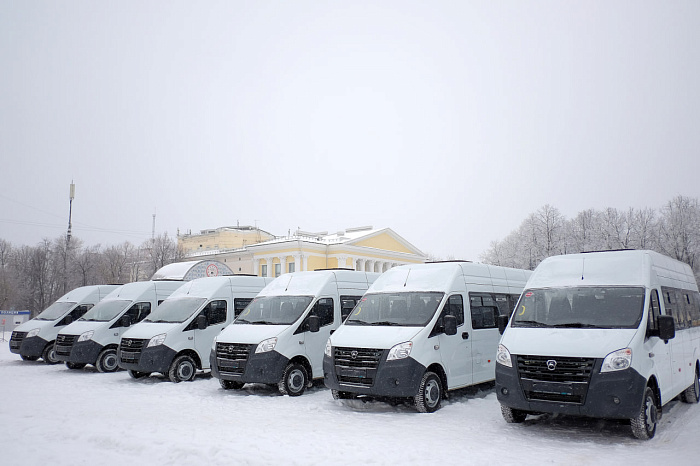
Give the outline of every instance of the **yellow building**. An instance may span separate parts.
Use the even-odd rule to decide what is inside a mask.
[[[331,235],[326,232],[312,233],[298,230],[294,234],[244,246],[239,248],[200,250],[188,254],[187,257],[206,257],[224,262],[236,273],[245,273],[273,277],[289,272],[334,268],[344,268],[363,271],[383,272],[397,265],[426,262],[426,256],[418,249],[389,228],[377,229],[371,227],[349,228]]]
[[[244,248],[246,246],[257,243],[274,239],[273,235],[267,232],[251,226],[231,226],[214,229],[203,230],[198,234],[178,234],[178,244],[187,255],[193,254],[198,252],[215,251]]]

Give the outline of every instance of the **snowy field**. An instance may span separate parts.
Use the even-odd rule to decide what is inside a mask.
[[[382,402],[334,401],[328,389],[319,384],[297,399],[284,396],[263,385],[248,385],[241,391],[223,391],[216,379],[204,375],[189,383],[174,384],[156,376],[134,381],[124,372],[100,374],[90,366],[74,372],[63,365],[48,366],[41,362],[25,362],[10,352],[7,341],[0,345],[0,463],[8,465],[51,465],[204,464],[212,465],[319,464],[461,464],[538,465],[546,464],[591,465],[651,464],[700,465],[700,405],[688,405],[675,400],[667,406],[655,438],[647,442],[633,439],[625,422],[544,416],[528,419],[523,425],[508,425],[502,420],[493,387],[464,390],[444,402],[442,409],[433,414],[417,414],[410,406],[392,406]]]

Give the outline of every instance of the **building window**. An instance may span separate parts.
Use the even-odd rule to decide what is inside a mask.
[[[295,272],[295,264],[294,262],[290,262],[288,265],[288,272],[291,273]]]
[[[267,275],[267,265],[265,264],[263,265],[261,265],[261,276],[266,277]]]
[[[277,263],[279,264],[274,264],[274,277],[279,277],[281,273],[281,264]]]

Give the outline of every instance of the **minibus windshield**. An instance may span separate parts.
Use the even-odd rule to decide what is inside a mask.
[[[57,319],[63,316],[67,312],[73,308],[77,303],[75,302],[55,302],[47,308],[36,317],[35,320],[39,320],[52,321]]]
[[[255,298],[241,313],[233,324],[279,325],[288,325],[294,323],[308,307],[314,298],[310,296],[265,296]]]
[[[117,316],[121,312],[132,302],[128,300],[110,300],[108,301],[102,301],[97,304],[87,312],[78,320],[83,321],[89,321],[106,322],[111,320]]]
[[[364,295],[345,322],[344,325],[401,326],[424,326],[431,320],[445,293],[435,292],[403,292],[401,293],[381,293]]]
[[[143,322],[164,323],[180,323],[186,320],[203,305],[206,300],[205,298],[185,297],[165,299]]]
[[[513,317],[511,327],[591,328],[637,328],[642,318],[645,290],[641,287],[571,287],[569,288],[529,289],[523,292]]]

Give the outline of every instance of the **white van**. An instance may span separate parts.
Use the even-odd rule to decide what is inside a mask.
[[[125,284],[117,288],[80,318],[60,331],[56,339],[55,355],[58,360],[65,362],[69,369],[79,369],[88,364],[94,365],[99,372],[112,372],[117,370],[117,349],[121,334],[134,323],[140,321],[144,318],[174,291],[182,285],[182,281],[146,281]]]
[[[339,269],[297,272],[282,275],[267,285],[236,320],[222,331],[211,348],[210,361],[212,373],[225,389],[241,389],[245,383],[277,384],[280,392],[292,396],[302,395],[312,379],[323,377],[322,364],[324,346],[329,336],[349,313],[370,285],[380,274]]]
[[[503,416],[507,422],[522,422],[529,413],[555,413],[613,419],[630,419],[633,436],[641,439],[653,438],[664,405],[679,394],[684,402],[696,403],[700,394],[700,296],[692,271],[688,265],[651,251],[626,250],[565,255],[546,258],[535,270],[501,339],[497,356],[496,389]]]
[[[273,278],[240,275],[204,278],[196,279],[182,286],[167,299],[147,318],[123,334],[118,352],[119,366],[128,370],[131,377],[136,379],[147,376],[154,372],[160,372],[174,382],[193,380],[197,370],[209,369],[209,353],[214,339],[253,299]]]
[[[16,327],[12,334],[9,345],[12,353],[19,354],[23,360],[35,361],[41,356],[47,364],[55,364],[59,362],[55,355],[54,344],[58,332],[69,323],[76,320],[120,285],[94,285],[76,288],[60,298],[36,317]]]
[[[498,339],[497,316],[511,313],[531,271],[527,271],[467,262],[447,262],[398,266],[386,272],[376,280],[344,323],[328,340],[323,363],[325,383],[336,399],[358,396],[401,398],[413,398],[418,412],[432,412],[438,409],[445,391],[493,380]]]

